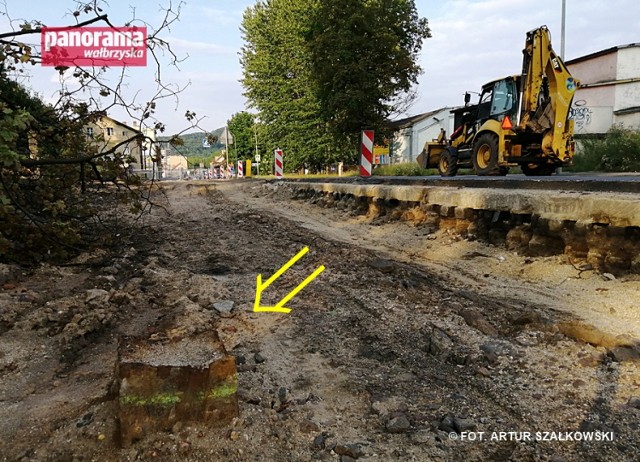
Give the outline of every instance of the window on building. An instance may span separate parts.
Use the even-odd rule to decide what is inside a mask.
[[[107,136],[113,136],[114,134],[114,129],[111,127],[109,127],[105,130],[107,130]]]
[[[122,131],[122,135],[123,137],[126,136],[126,132],[124,131]]]
[[[94,132],[93,127],[86,127],[86,134],[89,136],[93,136]]]

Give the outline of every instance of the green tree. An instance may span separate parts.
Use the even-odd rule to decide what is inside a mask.
[[[106,161],[95,146],[89,144],[78,115],[84,113],[84,105],[69,105],[66,111],[60,112],[31,94],[15,81],[3,77],[0,81],[0,112],[4,115],[0,120],[0,260],[40,260],[44,255],[65,256],[72,248],[80,245],[89,235],[86,224],[96,211],[87,188],[94,180],[119,179],[121,185],[126,187],[116,192],[122,200],[135,199],[130,188],[137,178],[127,176],[123,155],[116,155]]]
[[[227,122],[228,128],[234,139],[233,150],[237,159],[242,160],[253,159],[255,152],[255,141],[256,137],[255,130],[255,123],[254,116],[246,111],[242,111],[233,115]]]
[[[413,0],[323,0],[314,12],[313,26],[309,34],[308,43],[314,79],[323,119],[329,124],[334,134],[339,138],[344,136],[357,137],[361,129],[372,129],[381,134],[390,115],[403,110],[412,102],[417,78],[422,71],[416,61],[424,40],[430,36],[427,19],[419,17]]]
[[[317,96],[306,38],[311,30],[313,17],[310,12],[318,7],[319,0],[271,0],[259,3],[245,11],[242,26],[242,30],[245,43],[241,52],[241,62],[243,66],[243,84],[250,106],[256,109],[265,129],[265,148],[270,151],[281,147],[285,152],[285,170],[290,171],[306,166],[316,170],[326,163],[327,154],[334,147],[326,124],[320,116],[320,105]]]
[[[593,137],[581,138],[578,143],[578,149],[575,157],[573,170],[578,171],[634,172],[640,172],[640,131],[628,129],[621,125],[614,125],[603,138]]]
[[[356,161],[355,143],[362,128],[374,129],[381,137],[388,117],[395,112],[400,112],[412,102],[413,89],[421,70],[416,61],[424,39],[430,36],[427,20],[419,17],[413,0],[268,0],[259,2],[245,11],[242,27],[245,43],[241,55],[245,95],[264,124],[267,151],[280,147],[285,151],[285,170],[293,170],[305,165],[313,171],[335,161]]]

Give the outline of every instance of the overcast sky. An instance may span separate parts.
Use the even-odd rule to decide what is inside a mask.
[[[428,18],[433,37],[425,41],[420,63],[424,71],[418,89],[419,98],[405,116],[462,104],[465,90],[478,91],[485,82],[520,71],[525,32],[545,24],[551,30],[554,49],[560,54],[562,0],[454,0],[448,1],[416,0],[419,15]],[[164,100],[160,103],[158,113],[172,134],[187,126],[183,116],[186,110],[194,111],[200,116],[206,116],[203,126],[209,130],[224,126],[232,114],[246,109],[240,79],[239,51],[242,44],[240,26],[243,10],[256,2],[248,0],[188,0],[183,7],[180,19],[164,37],[170,41],[178,55],[187,58],[177,69],[169,67],[163,69],[163,80],[189,87],[180,95],[179,102]],[[565,56],[567,60],[615,46],[640,42],[640,2],[636,0],[566,0],[566,25]],[[76,3],[66,0],[52,2],[48,0],[5,0],[7,12],[12,19],[39,19],[49,26],[60,26],[71,23],[70,13]],[[162,17],[160,5],[168,5],[167,0],[111,0],[105,9],[115,26],[131,19],[133,6],[136,16],[156,25]],[[57,76],[49,68],[32,69],[31,87],[46,98],[52,97],[57,87]],[[143,98],[154,85],[149,69],[128,68],[128,93],[139,92]],[[7,20],[4,16],[0,21],[3,31],[7,31]]]

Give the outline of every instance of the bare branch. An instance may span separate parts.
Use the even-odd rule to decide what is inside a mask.
[[[124,148],[131,143],[138,145],[150,140],[143,130],[152,128],[162,132],[166,127],[155,115],[161,104],[174,100],[177,108],[180,94],[191,84],[178,85],[164,81],[164,70],[168,64],[177,68],[185,58],[177,55],[163,36],[179,19],[184,1],[174,3],[170,1],[158,25],[154,26],[139,18],[135,7],[131,11],[131,18],[125,25],[147,26],[147,55],[155,87],[130,88],[128,68],[117,69],[95,66],[58,67],[60,86],[52,104],[45,104],[36,97],[24,96],[34,104],[26,108],[11,100],[11,92],[0,91],[0,111],[9,110],[10,116],[0,120],[0,128],[10,135],[0,154],[2,185],[0,189],[0,212],[5,212],[3,201],[9,201],[23,229],[31,229],[36,237],[28,240],[38,243],[47,233],[72,243],[87,242],[79,236],[93,226],[119,225],[122,213],[103,214],[97,212],[93,200],[100,196],[99,204],[108,197],[114,208],[126,203],[128,208],[138,211],[138,218],[158,205],[151,200],[156,178],[140,187],[140,178],[129,174],[126,163],[130,160]],[[0,33],[0,86],[5,82],[19,89],[15,81],[30,82],[29,66],[42,62],[43,51],[38,36],[46,25],[36,20],[11,21],[4,1],[0,0],[0,14],[9,18],[10,31]],[[141,133],[116,143],[102,146],[91,145],[84,132],[87,124],[95,123],[108,114],[119,113],[139,123]],[[105,9],[106,1],[76,1],[64,28],[70,30],[90,25],[115,27]],[[188,126],[175,136],[199,127],[205,118],[187,111]],[[5,232],[6,223],[0,222],[0,236],[17,235]],[[99,191],[109,191],[108,195],[93,196]],[[25,113],[31,118],[21,119]],[[32,150],[32,138],[36,148]]]
[[[42,32],[42,27],[37,27],[32,29],[23,29],[19,31],[14,31],[7,33],[0,33],[0,39],[20,37],[19,36],[38,34]],[[101,21],[108,22],[107,14],[96,17],[75,25],[65,26],[64,29],[68,29],[70,30],[90,25]]]
[[[28,158],[20,159],[20,163],[25,167],[30,168],[51,165],[67,165],[80,164],[108,156],[117,152],[119,148],[128,144],[136,140],[140,140],[141,135],[137,135],[136,137],[132,137],[119,143],[118,143],[108,150],[93,154],[83,156],[55,158],[33,159]]]

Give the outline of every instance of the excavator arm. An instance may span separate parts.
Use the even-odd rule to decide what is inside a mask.
[[[568,161],[572,158],[574,149],[573,140],[573,121],[569,119],[570,108],[578,83],[571,75],[562,60],[552,49],[550,33],[546,26],[542,26],[527,33],[525,45],[523,52],[523,63],[521,81],[521,107],[517,129],[542,134],[541,150],[544,155],[554,157],[563,162]]]

